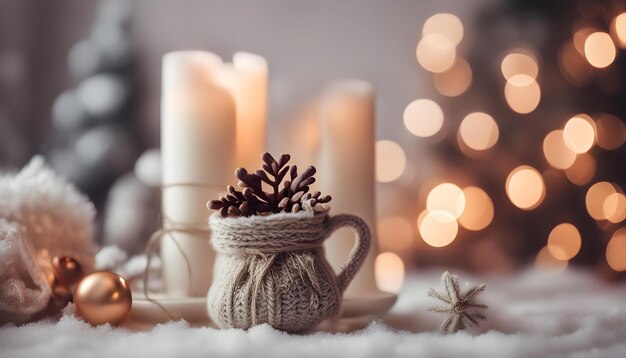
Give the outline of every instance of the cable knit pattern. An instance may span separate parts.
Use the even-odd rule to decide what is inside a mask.
[[[330,217],[324,213],[315,214],[309,205],[304,204],[306,210],[296,213],[283,213],[261,216],[224,218],[214,213],[209,220],[212,233],[212,244],[218,254],[215,265],[213,282],[208,294],[208,311],[212,320],[221,328],[247,328],[259,324],[267,323],[278,329],[290,332],[302,332],[314,327],[323,320],[337,315],[340,311],[343,292],[363,263],[370,248],[371,233],[366,223],[356,216],[344,214]],[[348,262],[338,275],[334,273],[324,255],[323,241],[335,230],[342,226],[352,226],[357,232],[359,239],[349,258]]]

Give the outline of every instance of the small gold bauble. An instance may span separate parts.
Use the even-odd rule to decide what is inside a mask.
[[[74,292],[74,302],[76,306],[77,314],[90,324],[97,325],[108,323],[115,325],[121,323],[129,312],[132,304],[132,298],[130,289],[124,279],[118,275],[110,272],[102,271],[98,271],[85,276],[79,283]]]
[[[56,256],[52,258],[52,266],[56,276],[58,279],[60,284],[66,287],[71,292],[80,281],[84,275],[84,273],[80,265],[74,258],[67,256]]]

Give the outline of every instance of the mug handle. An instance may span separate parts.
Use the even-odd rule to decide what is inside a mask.
[[[348,262],[344,265],[337,276],[339,289],[343,293],[363,264],[370,249],[371,243],[371,230],[365,221],[361,218],[357,216],[348,214],[340,214],[328,218],[325,225],[325,238],[327,238],[336,230],[344,226],[351,226],[356,232],[358,237],[356,245],[352,250],[348,258]]]

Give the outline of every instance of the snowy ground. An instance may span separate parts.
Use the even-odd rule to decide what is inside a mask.
[[[462,279],[486,282],[488,286],[481,300],[490,306],[487,322],[478,330],[471,332],[461,332],[451,336],[442,336],[435,332],[442,316],[426,311],[426,307],[435,303],[426,294],[428,286],[440,288],[439,277],[441,270],[409,277],[393,310],[381,321],[372,323],[365,329],[348,334],[316,333],[304,336],[287,335],[266,325],[256,327],[248,331],[205,328],[193,328],[181,321],[157,326],[148,331],[135,331],[107,326],[93,328],[73,316],[69,311],[57,322],[39,322],[20,327],[8,326],[0,327],[0,357],[210,357],[214,356],[245,357],[433,357],[626,357],[626,286],[615,286],[600,282],[587,272],[571,271],[555,276],[535,271],[528,271],[512,277],[477,278],[460,275]]]

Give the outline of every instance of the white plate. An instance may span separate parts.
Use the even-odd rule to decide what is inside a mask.
[[[158,293],[149,293],[150,298],[157,301],[162,307],[146,299],[143,293],[133,294],[133,301],[129,317],[131,320],[149,323],[161,323],[169,321],[171,319],[178,320],[183,319],[191,323],[205,324],[209,324],[210,322],[207,312],[206,297],[173,297]]]
[[[391,293],[379,291],[356,297],[345,296],[342,303],[342,312],[338,318],[326,320],[316,327],[314,331],[335,332],[341,332],[346,333],[366,327],[372,321],[385,315],[397,300],[397,295]]]
[[[396,301],[397,295],[392,293],[379,291],[358,296],[347,296],[343,297],[341,318],[352,318],[366,316],[374,316],[374,318],[380,318],[391,308]]]
[[[133,302],[129,318],[129,326],[140,328],[146,325],[166,322],[170,320],[170,316],[175,320],[183,319],[194,325],[212,326],[208,316],[205,297],[173,297],[162,294],[154,293],[150,294],[150,298],[158,301],[161,306],[166,309],[169,315],[155,303],[148,301],[142,293],[133,294]],[[375,319],[383,316],[393,305],[397,299],[397,295],[385,292],[377,292],[357,297],[344,297],[340,318],[322,324],[320,328],[324,330],[339,331],[345,331],[347,323],[352,328],[356,323],[360,328]]]

